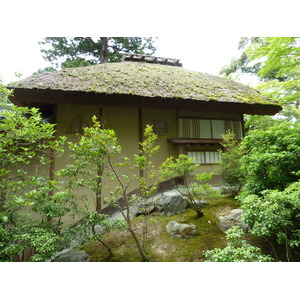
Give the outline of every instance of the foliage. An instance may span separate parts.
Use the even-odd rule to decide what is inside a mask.
[[[162,165],[160,169],[162,178],[164,179],[168,179],[172,178],[179,177],[183,180],[184,184],[185,185],[189,183],[190,181],[189,176],[190,178],[191,173],[196,170],[199,166],[199,164],[195,163],[194,164],[194,159],[182,154],[176,159],[174,157],[170,157],[166,159],[166,160]]]
[[[108,168],[110,172],[109,175],[111,179],[117,182],[116,191],[110,193],[110,198],[107,200],[110,205],[118,208],[122,215],[128,226],[127,228],[134,240],[136,244],[143,261],[149,261],[146,251],[147,233],[148,224],[147,219],[147,214],[144,214],[143,235],[142,241],[139,240],[137,235],[132,226],[130,215],[131,206],[146,197],[148,197],[157,189],[157,178],[153,185],[149,187],[149,180],[153,179],[157,177],[151,159],[158,150],[160,146],[155,146],[155,144],[157,137],[153,132],[152,126],[147,125],[144,131],[144,140],[140,144],[140,150],[138,155],[135,155],[132,161],[126,156],[123,163],[113,164],[108,156]],[[135,194],[128,196],[127,193],[130,182],[132,178],[128,176],[119,174],[117,167],[122,167],[126,165],[132,165],[132,171],[135,171],[133,178],[138,180],[140,188],[140,196]],[[120,195],[125,202],[125,207],[121,207],[119,201],[118,201]],[[139,175],[136,175],[138,171]]]
[[[16,259],[17,255],[22,260],[22,253],[29,247],[33,247],[35,253],[31,260],[43,260],[57,250],[59,236],[56,234],[60,231],[61,217],[69,211],[68,204],[64,201],[66,197],[63,192],[54,194],[57,182],[50,180],[49,174],[43,174],[43,166],[50,162],[52,157],[63,152],[64,138],[53,139],[54,125],[42,122],[42,117],[36,108],[18,107],[11,105],[2,110],[2,119],[0,123],[0,229],[1,233],[0,260],[4,261]],[[35,219],[28,213],[31,212],[39,213]],[[6,93],[2,87],[1,91]]]
[[[108,222],[104,216],[98,217],[89,212],[85,199],[81,202],[75,197],[74,187],[82,184],[82,178],[74,179],[73,185],[66,186],[67,183],[62,176],[66,176],[67,170],[60,170],[49,175],[45,167],[54,157],[63,153],[63,145],[66,138],[54,139],[54,125],[43,122],[40,114],[37,109],[11,106],[2,112],[3,118],[0,124],[0,197],[0,233],[1,237],[0,254],[0,260],[5,261],[29,259],[23,255],[30,248],[32,252],[31,261],[42,261],[50,257],[57,251],[69,246],[77,236],[77,242],[91,238],[96,238],[101,243],[100,236],[93,230],[97,221],[106,233],[110,227],[114,228],[119,226],[118,222]],[[93,164],[100,152],[94,152],[94,157],[89,157],[91,161],[80,161],[78,155],[78,160],[72,167],[68,169],[69,175],[78,172],[75,167],[79,168],[83,171],[87,171],[88,163]],[[88,152],[88,147],[92,146],[87,144],[85,148],[81,147],[75,149],[83,156]],[[62,218],[68,215],[70,219],[69,225],[63,226]],[[75,226],[72,218],[77,222],[77,218],[83,218],[84,222]],[[97,185],[97,180],[91,176],[87,179]],[[107,135],[101,140],[106,142]],[[85,129],[88,134],[89,129]]]
[[[0,75],[0,104],[1,106],[7,104],[8,102],[8,96],[12,95],[12,91],[6,87],[7,86],[2,83],[2,78]]]
[[[95,208],[98,213],[101,213],[103,199],[102,198],[102,178],[104,174],[106,161],[106,156],[113,157],[120,154],[121,149],[117,142],[116,135],[113,130],[105,129],[101,129],[100,121],[99,123],[95,115],[92,119],[93,126],[89,127],[85,127],[83,135],[81,135],[78,142],[68,142],[71,153],[70,157],[71,163],[68,164],[66,168],[60,171],[60,175],[68,176],[69,180],[69,189],[73,190],[78,188],[87,187],[92,191],[95,201]]]
[[[48,228],[40,223],[36,222],[27,220],[27,222],[17,223],[15,227],[11,228],[8,228],[9,220],[5,223],[1,222],[0,225],[0,261],[4,261],[21,260],[27,259],[24,254],[27,249],[34,249],[33,254],[35,255],[31,256],[31,261],[43,261],[47,258],[51,257],[59,248],[58,246],[60,241],[59,236],[52,231],[51,228]],[[6,217],[5,213],[1,213],[2,217],[2,222],[5,215]]]
[[[298,181],[290,185],[282,191],[274,190],[265,190],[262,194],[262,196],[250,195],[242,199],[242,208],[244,209],[243,218],[245,222],[251,226],[251,233],[258,236],[265,236],[270,237],[275,235],[279,244],[285,244],[286,248],[286,256],[289,262],[292,258],[290,247],[300,247],[300,233],[298,221],[300,202],[300,182]]]
[[[86,212],[76,201],[73,191],[65,188],[65,183],[59,172],[53,172],[49,174],[48,167],[54,157],[62,154],[65,137],[54,138],[55,130],[53,124],[43,122],[41,115],[36,108],[18,107],[9,104],[1,113],[2,118],[0,124],[0,241],[0,261],[22,260],[43,261],[65,247],[69,247],[71,242],[78,233],[78,225],[75,232],[71,230],[73,225],[70,218],[70,228],[62,223],[62,218],[67,215],[71,218],[82,217]],[[0,85],[3,100],[6,105],[6,97],[13,94],[5,86]]]
[[[140,241],[132,227],[130,216],[131,205],[145,197],[151,195],[156,189],[156,184],[149,186],[149,180],[154,178],[154,168],[150,158],[158,151],[159,147],[154,145],[157,138],[153,131],[151,126],[147,126],[144,133],[144,140],[141,144],[140,153],[132,159],[122,156],[121,149],[114,131],[102,128],[95,116],[92,119],[92,126],[88,128],[84,128],[84,132],[77,143],[68,143],[72,152],[71,157],[72,162],[65,169],[61,171],[62,175],[69,177],[69,182],[68,186],[70,189],[86,187],[90,189],[95,195],[97,212],[101,213],[101,203],[103,202],[114,208],[118,209],[122,215],[126,224],[128,230],[132,236],[143,260],[148,261],[145,251],[145,242]],[[135,179],[139,181],[141,196],[135,194],[128,197],[128,191],[130,184]],[[132,175],[123,174],[122,169],[127,166],[130,167]],[[103,185],[104,180],[115,182],[115,186]],[[126,206],[124,208],[119,201],[121,197]],[[104,241],[97,239],[103,244]],[[86,198],[83,194],[81,198]]]
[[[299,99],[300,93],[299,89],[300,71],[298,61],[300,53],[300,49],[299,45],[300,39],[295,37],[266,37],[263,44],[254,43],[246,49],[246,53],[252,61],[259,60],[263,60],[261,67],[257,74],[264,82],[257,87],[268,97],[279,100],[283,104],[293,104],[297,110],[299,106]]]
[[[103,236],[113,230],[121,230],[125,228],[125,224],[122,220],[116,219],[111,219],[108,215],[104,214],[100,214],[95,211],[90,211],[88,210],[80,221],[80,222],[69,228],[63,232],[64,241],[68,244],[73,244],[75,239],[77,244],[81,245],[92,240],[96,241],[101,245],[108,251],[110,260],[114,262],[115,256],[111,248],[108,244],[103,241]]]
[[[269,130],[253,130],[249,135],[245,137],[242,143],[243,150],[245,154],[242,159],[242,167],[245,173],[246,179],[244,191],[246,195],[253,194],[258,194],[267,189],[277,189],[282,191],[289,184],[298,180],[299,176],[298,172],[300,168],[300,124],[292,124],[288,122],[285,122],[279,125],[269,128]]]
[[[157,153],[160,147],[159,145],[154,146],[158,137],[153,131],[153,127],[147,124],[144,133],[143,138],[143,142],[140,143],[140,147],[139,154],[134,156],[133,164],[137,174],[138,171],[140,175],[135,175],[135,178],[139,181],[139,185],[140,196],[135,199],[141,201],[141,200],[147,198],[153,194],[157,190],[158,176],[157,172],[154,167],[152,160],[151,160],[155,153]],[[149,205],[145,204],[143,206],[144,210],[143,215],[144,216],[143,231],[142,245],[144,253],[147,253],[148,225],[149,227],[149,216],[150,212]],[[154,179],[154,183],[150,184]]]
[[[249,245],[243,238],[244,233],[242,229],[236,226],[231,227],[233,228],[227,230],[226,234],[226,238],[228,242],[228,246],[223,249],[216,248],[212,250],[205,251],[204,253],[207,262],[269,262],[273,260],[270,256],[265,255],[261,254],[260,248]]]
[[[52,67],[46,67],[42,69],[38,69],[35,73],[34,71],[33,75],[44,73],[47,72],[52,72],[57,71]]]
[[[69,38],[65,37],[48,37],[39,43],[44,48],[40,51],[44,54],[44,59],[50,62],[57,67],[67,68],[91,65],[106,62],[116,62],[120,61],[122,52],[137,54],[153,54],[156,49],[154,45],[156,38],[144,37],[100,37],[95,38],[91,37],[73,37]]]
[[[250,74],[256,74],[259,70],[261,66],[261,62],[252,63],[250,58],[248,56],[244,50],[239,58],[234,58],[232,59],[230,64],[226,66],[223,67],[220,71],[220,75],[223,75],[228,77],[233,74],[236,73],[240,72]],[[250,45],[256,43],[261,43],[263,42],[262,38],[256,37],[242,37],[240,40],[238,47],[239,50],[245,49],[250,43]]]
[[[255,74],[261,83],[256,88],[265,96],[269,98],[276,99],[283,107],[282,115],[288,120],[294,121],[299,119],[300,114],[299,107],[299,90],[300,70],[298,62],[300,53],[300,37],[263,37],[259,38],[241,38],[240,45],[240,49],[245,49],[240,58],[234,59],[230,65],[221,69],[221,74],[228,76],[237,72]]]
[[[139,180],[139,184],[141,195],[144,198],[149,196],[154,193],[157,187],[157,181],[151,186],[149,186],[149,181],[157,177],[157,173],[154,168],[154,165],[151,160],[155,153],[157,153],[160,147],[159,145],[154,146],[157,140],[157,136],[154,134],[152,126],[147,125],[144,131],[143,142],[140,143],[140,147],[139,154],[134,156],[134,165],[135,169],[141,171],[140,176],[134,176]]]
[[[54,155],[62,152],[62,144],[65,142],[63,137],[58,140],[53,140],[54,129],[54,125],[47,123],[43,123],[41,116],[36,108],[16,107],[12,105],[10,108],[2,111],[3,118],[0,124],[0,172],[1,182],[0,186],[1,200],[1,208],[9,201],[16,202],[22,205],[26,204],[26,200],[21,195],[17,197],[15,193],[27,187],[36,177],[31,177],[29,182],[26,181],[26,176],[30,176],[24,167],[28,165],[32,162],[36,164],[36,169],[34,175],[37,174],[37,169],[51,161],[50,154]],[[13,172],[13,167],[17,167],[17,171]]]
[[[279,125],[283,120],[280,118],[274,118],[273,116],[263,115],[246,115],[245,118],[245,126],[244,124],[246,135],[247,135],[251,133],[251,130],[268,130],[270,127]]]
[[[183,195],[187,196],[190,207],[197,212],[198,217],[202,217],[203,213],[201,209],[202,205],[198,203],[198,200],[210,200],[216,198],[220,196],[219,192],[212,189],[211,185],[206,182],[212,178],[213,173],[208,173],[196,174],[194,177],[195,181],[192,180],[191,173],[196,170],[199,164],[195,164],[193,159],[187,156],[182,154],[176,159],[173,157],[167,158],[160,168],[160,175],[162,179],[173,179],[178,177],[182,180],[183,184],[177,184],[175,180],[174,183],[178,191]]]
[[[223,185],[223,189],[231,192],[234,197],[238,194],[242,187],[244,183],[245,178],[244,173],[241,167],[241,159],[243,155],[243,152],[240,146],[240,142],[235,138],[234,133],[228,131],[223,137],[223,141],[221,144],[224,148],[222,152],[220,149],[221,156],[222,158],[219,163],[220,174],[224,181]]]

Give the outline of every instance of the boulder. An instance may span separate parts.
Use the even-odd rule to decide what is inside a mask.
[[[241,209],[234,209],[230,211],[230,213],[224,216],[220,216],[218,217],[220,221],[219,226],[220,229],[224,232],[225,232],[230,228],[234,226],[237,226],[241,228],[246,232],[250,229],[249,225],[248,225],[241,220],[241,216],[243,212],[243,210]]]
[[[188,199],[179,192],[176,190],[172,190],[166,192],[162,194],[158,202],[157,203],[158,210],[157,215],[171,216],[177,214],[183,213],[186,209],[188,206]]]
[[[79,251],[72,249],[65,249],[56,255],[51,261],[52,262],[89,262],[89,255],[84,251],[83,250]]]
[[[171,190],[166,192],[158,194],[154,196],[144,200],[138,203],[131,207],[131,213],[132,213],[131,217],[133,218],[139,215],[150,214],[155,212],[158,215],[171,216],[177,214],[183,213],[188,206],[188,202],[187,197],[183,196],[179,191],[175,190]]]
[[[195,206],[200,209],[205,208],[209,203],[208,201],[204,200],[195,200],[194,203],[195,201],[194,206]],[[190,206],[191,208],[191,205]]]
[[[171,221],[167,224],[166,228],[167,232],[169,232],[173,238],[190,238],[198,234],[198,230],[196,226],[192,224],[182,224],[178,223],[175,221]]]
[[[130,218],[132,219],[140,215],[148,215],[154,212],[157,212],[160,208],[160,207],[157,203],[161,196],[161,194],[157,194],[153,196],[139,201],[130,207]]]

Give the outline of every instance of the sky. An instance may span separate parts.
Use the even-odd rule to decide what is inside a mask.
[[[125,1],[117,0],[111,2],[107,1],[85,0],[83,6],[80,2],[52,0],[51,5],[44,6],[41,1],[25,0],[5,1],[1,6],[0,31],[0,74],[5,84],[16,79],[13,73],[18,72],[22,74],[22,78],[26,78],[36,71],[50,65],[42,57],[38,43],[45,37],[62,36],[123,36],[150,36],[158,37],[156,56],[181,59],[184,68],[217,75],[222,67],[230,63],[231,59],[238,56],[238,42],[241,36],[293,36],[298,34],[298,9],[292,9],[297,4],[297,0],[285,0],[285,5],[269,0],[254,0],[250,1],[230,0],[225,1],[219,0],[204,1],[200,0],[187,0],[183,2],[154,0],[143,6],[140,1],[130,0]]]
[[[231,59],[239,53],[237,49],[239,40],[239,36],[227,36],[223,37],[207,36],[196,38],[192,41],[187,38],[181,38],[174,36],[160,36],[156,42],[157,50],[154,55],[163,57],[180,59],[186,69],[217,75],[223,66],[230,63]],[[4,83],[8,83],[12,81],[16,80],[15,72],[22,74],[21,79],[26,78],[39,69],[52,65],[43,59],[38,42],[42,40],[46,36],[28,36],[15,36],[4,42],[7,47],[1,45],[0,40],[0,74]]]

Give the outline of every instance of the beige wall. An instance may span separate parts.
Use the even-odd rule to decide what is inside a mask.
[[[138,154],[139,148],[139,116],[142,116],[142,131],[147,124],[153,124],[153,120],[164,120],[167,125],[167,133],[159,137],[157,143],[161,146],[159,151],[153,158],[156,169],[164,162],[167,157],[172,156],[177,157],[179,153],[183,153],[183,148],[168,142],[167,138],[177,138],[177,124],[176,115],[183,116],[193,116],[211,118],[228,118],[240,120],[240,115],[232,114],[232,115],[217,113],[212,114],[200,112],[179,111],[162,109],[141,109],[129,107],[102,107],[87,105],[65,105],[61,104],[57,106],[57,129],[58,135],[66,135],[69,141],[75,141],[79,139],[75,134],[65,134],[67,130],[76,116],[79,115],[87,126],[90,124],[93,115],[99,116],[100,111],[102,116],[101,122],[104,128],[109,129],[114,129],[116,133],[118,141],[122,148],[122,154],[132,159],[134,154]],[[67,148],[66,151],[62,157],[56,159],[55,169],[63,168],[68,161],[70,153]],[[106,192],[116,189],[116,183],[104,178],[103,182]],[[198,168],[197,172],[216,172],[216,165],[206,165]],[[86,190],[79,190],[78,194],[84,193],[89,195],[91,209],[95,207],[95,200],[92,194]],[[132,177],[134,173],[128,168],[120,171],[126,175]],[[128,192],[138,187],[137,182],[133,180],[128,190]]]
[[[142,109],[140,113],[138,108],[124,107],[104,107],[100,108],[96,106],[70,105],[58,105],[57,110],[57,135],[66,135],[69,141],[77,141],[78,137],[74,134],[66,134],[66,131],[78,114],[87,125],[91,123],[91,119],[93,115],[98,115],[101,110],[101,122],[104,128],[115,130],[118,141],[122,148],[122,155],[132,158],[139,152],[139,113],[142,118],[142,132],[147,124],[152,124],[154,119],[165,120],[168,126],[168,132],[163,136],[159,136],[157,142],[160,146],[160,151],[152,158],[156,168],[170,155],[178,156],[178,147],[167,142],[167,139],[176,137],[176,112],[169,110],[146,109]],[[66,148],[64,155],[56,160],[55,167],[58,169],[64,167],[69,159],[70,151]],[[116,183],[105,177],[103,181],[104,191],[112,190],[116,189]],[[95,207],[95,199],[93,199],[93,195],[86,190],[81,190],[77,193],[88,193],[90,200],[90,207]],[[137,181],[133,179],[127,191],[129,192],[138,187]],[[119,170],[123,174],[132,177],[134,173],[128,168]]]
[[[166,134],[158,136],[157,144],[160,145],[160,149],[153,159],[156,169],[164,162],[167,157],[172,156],[177,157],[179,153],[184,153],[184,147],[168,143],[168,139],[178,138],[177,129],[177,116],[191,116],[211,118],[227,118],[239,120],[241,119],[240,115],[216,113],[212,114],[197,112],[179,111],[163,109],[141,109],[129,107],[101,107],[90,105],[70,105],[58,104],[56,111],[57,135],[67,137],[68,141],[78,141],[78,135],[66,133],[76,116],[80,116],[85,125],[89,126],[94,115],[99,116],[99,112],[102,116],[101,121],[104,128],[115,130],[118,141],[122,148],[122,154],[130,158],[139,153],[139,140],[141,132],[147,124],[152,124],[157,120],[164,120],[167,126]],[[55,159],[55,170],[63,169],[69,161],[70,153],[66,145],[65,152],[62,156]],[[77,196],[84,195],[88,196],[90,209],[95,209],[95,201],[93,193],[86,189],[76,190]],[[103,184],[106,193],[110,190],[114,191],[116,188],[116,183],[104,177]],[[201,172],[217,172],[216,165],[203,165],[194,173]],[[121,173],[133,177],[133,173],[129,168],[121,169]],[[137,181],[132,179],[128,192],[138,187]],[[45,166],[41,168],[44,175],[48,175],[50,170],[50,166]],[[68,217],[63,220],[68,223]],[[36,172],[32,168],[29,172]],[[140,116],[142,119],[140,123]]]
[[[166,121],[167,129],[166,135],[158,136],[157,144],[161,146],[160,147],[159,152],[154,156],[155,162],[155,166],[158,167],[164,162],[167,157],[172,156],[178,156],[178,147],[168,142],[167,139],[172,138],[176,138],[177,134],[176,110],[151,109],[142,109],[143,123],[143,129],[148,124],[152,125],[154,120],[162,120]]]

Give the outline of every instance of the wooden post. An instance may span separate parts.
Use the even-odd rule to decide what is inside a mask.
[[[100,215],[102,211],[102,190],[101,186],[102,182],[103,169],[99,167],[97,174],[97,184],[96,203],[96,210]],[[103,129],[103,108],[99,106],[97,119],[99,120],[101,129]]]
[[[244,121],[244,116],[242,113],[241,117],[241,121],[242,131],[242,140],[245,136],[245,132]]]
[[[139,141],[139,151],[143,150],[142,149],[142,145],[141,147],[140,143],[144,142],[143,141],[143,117],[142,108],[138,108],[138,127]],[[143,177],[144,175],[144,170],[140,169],[140,177]]]
[[[53,181],[55,178],[55,152],[52,148],[50,151],[50,160],[49,177],[49,181]],[[53,122],[55,125],[54,129],[56,130],[57,129],[57,124],[56,126],[57,118],[57,104],[53,104]],[[54,193],[52,189],[48,192],[49,197],[53,196]],[[54,141],[55,141],[57,137],[57,133],[55,130],[55,132],[52,138],[53,140]],[[52,218],[48,217],[50,218],[47,218],[47,222],[51,223],[52,222]]]

